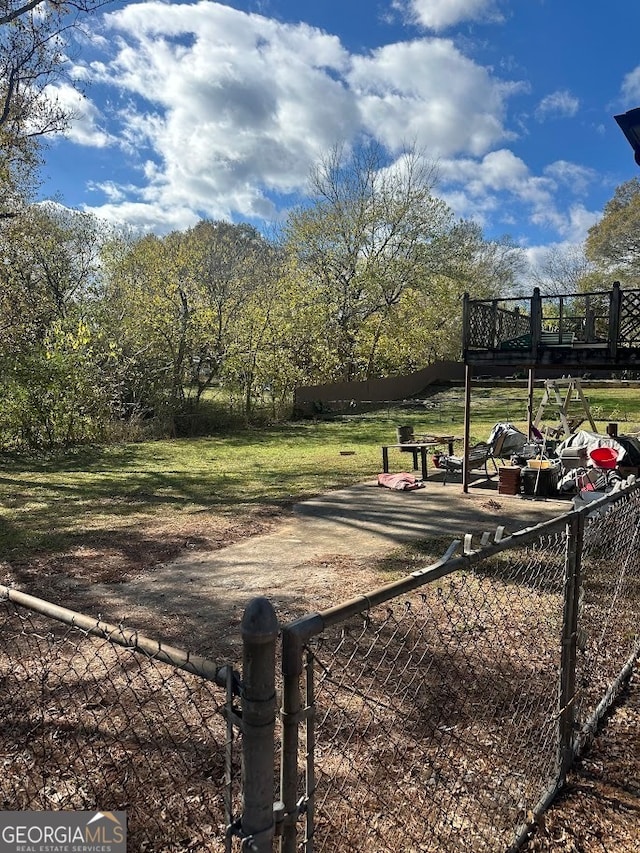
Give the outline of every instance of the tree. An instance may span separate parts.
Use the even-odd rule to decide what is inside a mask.
[[[277,276],[278,251],[252,226],[244,223],[236,224],[203,220],[187,232],[186,236],[194,263],[194,274],[197,279],[207,324],[207,335],[203,337],[204,347],[193,356],[193,382],[197,390],[198,397],[207,386],[222,376],[230,345],[236,338],[236,326],[256,292],[260,292]]]
[[[326,334],[333,356],[332,378],[350,380],[371,375],[379,336],[374,331],[366,354],[360,345],[363,326],[373,322],[381,330],[392,308],[397,305],[406,289],[422,287],[433,269],[433,259],[438,255],[434,248],[447,232],[451,222],[451,212],[443,202],[433,196],[434,170],[415,150],[407,150],[390,165],[379,145],[371,144],[355,151],[349,158],[345,158],[343,149],[336,147],[319,164],[311,176],[312,202],[292,213],[285,229],[288,248],[310,280],[317,311],[323,312]]]
[[[41,343],[53,322],[82,311],[82,306],[93,295],[99,270],[99,255],[104,229],[93,216],[68,210],[53,204],[31,205],[9,220],[0,231],[0,250],[3,261],[0,272],[0,358],[3,352],[14,354]]]
[[[583,292],[597,288],[599,279],[595,264],[586,257],[582,246],[568,246],[566,247],[553,247],[547,250],[539,263],[532,269],[531,276],[532,284],[539,287],[542,294],[549,295],[559,295]]]
[[[419,286],[405,289],[398,304],[385,320],[378,344],[376,375],[412,371],[439,360],[456,360],[460,358],[462,343],[462,301],[465,291],[475,298],[490,298],[513,294],[523,268],[522,251],[507,239],[487,242],[479,225],[465,221],[457,221],[430,249],[432,255],[429,275]]]
[[[461,299],[464,292],[468,293],[474,298],[489,298],[514,295],[525,269],[525,262],[523,250],[507,237],[488,241],[484,236],[481,228],[477,223],[459,219],[454,225],[441,245],[442,258],[441,263],[441,271],[451,283],[456,282],[456,298]]]
[[[70,115],[55,98],[52,87],[66,76],[68,59],[64,37],[78,25],[81,15],[95,11],[109,0],[0,0],[0,218],[11,217],[34,186],[43,141],[49,134],[63,131],[68,125]]]
[[[640,285],[640,180],[635,178],[617,187],[613,198],[605,206],[602,218],[589,231],[585,246],[585,254],[604,276],[620,279],[626,285],[636,287]]]
[[[108,244],[102,254],[106,280],[103,322],[119,345],[118,368],[120,379],[119,399],[114,401],[115,407],[122,415],[143,416],[153,411],[158,420],[166,421],[169,431],[174,431],[175,416],[184,399],[184,371],[191,345],[193,312],[191,279],[180,232],[175,232],[163,238],[149,235],[133,240],[120,237]]]
[[[0,409],[0,439],[2,443],[37,447],[86,440],[100,436],[109,413],[112,382],[107,343],[101,336],[95,322],[94,310],[97,303],[99,270],[97,263],[102,231],[94,218],[85,214],[77,214],[49,205],[27,208],[0,228],[0,252],[4,262],[0,267],[0,396],[4,404]]]
[[[185,232],[174,232],[162,238],[151,235],[131,241],[119,238],[105,249],[104,262],[108,280],[106,301],[108,321],[121,343],[122,411],[152,412],[174,433],[178,419],[193,417],[205,388],[220,380],[242,395],[244,411],[249,418],[256,386],[258,356],[269,324],[270,309],[277,294],[277,252],[250,226],[204,221]]]

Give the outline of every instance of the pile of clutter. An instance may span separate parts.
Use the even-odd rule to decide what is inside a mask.
[[[635,480],[640,464],[640,443],[636,437],[603,435],[584,430],[580,430],[567,438],[557,446],[556,451],[562,467],[563,474],[558,484],[558,489],[560,493],[577,494],[584,500],[593,500],[619,488],[624,481]]]
[[[546,440],[544,435],[535,436],[535,441],[530,441],[510,423],[495,424],[488,441],[500,450],[500,458],[508,458],[509,451],[511,467],[519,469],[518,490],[527,495],[545,497],[559,495],[594,500],[621,487],[622,483],[635,480],[640,467],[640,441],[634,436],[603,435],[585,430],[579,430],[560,442]],[[511,483],[506,480],[506,489],[512,489]]]

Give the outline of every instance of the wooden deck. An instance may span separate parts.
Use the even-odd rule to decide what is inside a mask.
[[[609,369],[640,369],[640,290],[623,290],[616,281],[610,291],[552,296],[542,296],[536,287],[530,299],[472,300],[465,294],[463,309],[463,357],[466,364],[474,367],[503,366],[526,368],[545,366],[570,370]]]

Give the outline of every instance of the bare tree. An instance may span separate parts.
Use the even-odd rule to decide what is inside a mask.
[[[49,134],[62,131],[68,126],[70,115],[52,95],[52,85],[66,77],[68,68],[67,39],[69,33],[77,27],[82,16],[95,11],[110,0],[72,0],[68,2],[53,0],[0,0],[0,218],[13,217],[17,204],[34,188],[43,140]]]
[[[407,288],[422,288],[437,255],[436,246],[449,231],[452,215],[445,203],[434,196],[435,167],[419,152],[410,147],[392,162],[378,143],[370,143],[346,155],[340,146],[334,147],[313,170],[310,181],[311,203],[293,212],[289,218],[286,230],[288,246],[311,281],[318,310],[325,313],[328,337],[335,355],[336,376],[347,381],[370,374],[377,337],[367,358],[362,359],[357,352],[363,324],[377,320],[380,329],[391,309],[398,304]]]
[[[592,289],[591,285],[595,270],[595,265],[586,257],[582,246],[571,245],[564,247],[555,246],[549,249],[531,272],[531,283],[538,286],[543,294],[549,295],[570,294]]]

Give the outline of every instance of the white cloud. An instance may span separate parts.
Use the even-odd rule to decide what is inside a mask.
[[[496,193],[507,193],[519,200],[535,206],[543,206],[551,203],[553,186],[553,181],[531,175],[528,166],[519,158],[506,148],[489,153],[479,161],[464,159],[442,162],[439,167],[443,180],[463,183],[471,196],[479,198]]]
[[[481,155],[497,142],[509,137],[503,123],[507,97],[519,89],[518,84],[500,82],[491,76],[488,71],[463,55],[449,39],[424,39],[411,42],[394,44],[379,49],[368,56],[354,56],[348,81],[358,99],[365,126],[370,132],[375,133],[392,149],[397,149],[408,141],[415,141],[435,156],[449,156],[458,151]]]
[[[426,28],[439,32],[468,20],[495,20],[500,19],[494,0],[411,0],[407,3],[399,0],[395,5],[400,8],[408,8],[411,18],[417,23]]]
[[[134,187],[125,188],[116,184],[112,181],[107,181],[105,182],[93,182],[89,183],[88,188],[91,191],[97,191],[103,193],[110,202],[116,203],[125,201],[127,197],[127,191],[136,191]]]
[[[94,206],[90,208],[91,213],[105,222],[117,226],[125,226],[142,233],[168,233],[175,230],[185,230],[196,225],[200,217],[190,208],[170,208],[160,207],[154,204],[127,201],[117,203]]]
[[[577,114],[580,104],[579,99],[566,90],[559,90],[548,95],[541,100],[536,110],[536,116],[540,122],[548,118],[559,117],[571,117]]]
[[[121,188],[131,204],[157,205],[159,209],[191,210],[212,218],[275,218],[278,214],[273,194],[282,206],[304,188],[311,165],[336,142],[353,142],[364,130],[395,151],[414,143],[434,158],[450,157],[459,152],[479,157],[511,137],[505,126],[506,104],[521,84],[501,81],[465,55],[448,39],[431,38],[389,45],[369,54],[351,55],[336,37],[305,24],[288,24],[212,2],[176,4],[153,2],[133,3],[105,16],[106,33],[96,33],[95,49],[102,52],[77,71],[112,94],[111,133],[116,134],[128,167],[139,169],[141,189]],[[119,188],[109,184],[107,198],[112,201]],[[82,142],[80,128],[74,125],[75,141]]]
[[[506,148],[489,153],[480,160],[465,158],[441,161],[439,165],[440,176],[445,190],[443,196],[458,216],[471,217],[482,223],[490,221],[494,227],[502,226],[508,232],[516,217],[521,220],[523,211],[527,211],[530,223],[542,229],[551,229],[568,242],[579,243],[585,240],[588,230],[601,215],[565,198],[566,185],[573,182],[572,191],[579,192],[595,177],[591,171],[565,161],[558,161],[546,167],[542,176],[533,175],[525,162]]]
[[[585,240],[590,227],[601,218],[601,212],[590,211],[580,204],[570,206],[566,211],[559,211],[554,208],[540,209],[532,215],[532,220],[535,224],[552,228],[566,240],[572,243],[581,243]]]
[[[548,165],[544,170],[544,174],[550,177],[556,182],[565,186],[575,194],[581,194],[586,193],[590,186],[597,178],[596,172],[592,169],[573,163],[563,160],[558,160]]]
[[[175,4],[152,1],[131,4],[105,16],[106,32],[96,34],[93,57],[77,74],[110,98],[109,124],[93,103],[76,95],[77,118],[70,139],[81,145],[119,144],[124,162],[122,185],[110,177],[89,187],[103,200],[90,210],[110,222],[127,222],[134,228],[163,232],[190,227],[201,217],[275,220],[304,188],[311,165],[336,142],[352,143],[364,132],[380,140],[393,154],[412,143],[436,162],[440,178],[438,193],[458,215],[507,232],[525,213],[531,223],[569,240],[582,238],[598,216],[574,201],[595,179],[590,170],[561,159],[551,163],[537,175],[505,145],[514,137],[506,123],[510,97],[527,91],[525,83],[502,80],[470,58],[450,39],[431,37],[390,44],[368,53],[349,54],[338,38],[304,24],[288,24],[212,2]],[[487,14],[496,8],[491,3],[455,0],[450,3],[413,1],[413,11],[434,29],[445,27],[445,22]],[[542,100],[536,114],[539,119],[576,113],[579,103],[569,92],[559,90]],[[61,89],[62,95],[72,101],[72,90]]]
[[[96,80],[116,87],[132,101],[120,111],[122,145],[128,153],[149,154],[156,165],[152,178],[160,204],[192,207],[210,216],[239,212],[244,216],[273,216],[273,204],[266,199],[265,191],[291,192],[303,186],[311,163],[335,141],[353,136],[360,124],[358,105],[340,78],[350,59],[337,38],[305,25],[286,25],[214,3],[175,5],[155,2],[131,5],[105,18],[116,34],[113,60],[90,66]]]
[[[115,140],[99,125],[103,120],[101,113],[94,103],[74,88],[68,84],[62,84],[55,86],[50,86],[47,91],[48,97],[59,104],[72,118],[70,128],[64,133],[65,137],[79,144],[92,147],[101,148],[114,144]]]
[[[621,89],[622,96],[629,102],[636,102],[640,101],[640,66],[637,66],[634,70],[625,75]]]

